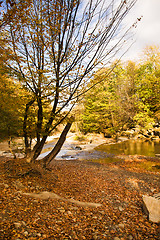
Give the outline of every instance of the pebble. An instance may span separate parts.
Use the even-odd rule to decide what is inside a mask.
[[[120,240],[120,238],[116,237],[114,237],[114,240]]]

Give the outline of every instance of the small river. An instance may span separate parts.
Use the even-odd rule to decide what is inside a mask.
[[[77,145],[65,143],[60,152],[56,157],[57,161],[58,159],[71,160],[80,159],[101,161],[103,158],[103,161],[108,162],[118,161],[119,159],[118,157],[116,160],[116,155],[142,155],[150,157],[155,157],[158,153],[160,156],[160,141],[154,141],[134,140],[126,140],[128,141],[123,141],[118,143],[110,144],[103,144],[98,146],[93,149],[89,149],[82,146],[82,150],[80,150],[75,146]],[[42,153],[39,158],[43,158],[45,156],[50,152],[53,147],[56,141],[52,141],[45,145],[45,146]]]
[[[104,144],[99,146],[95,148],[95,150],[105,152],[112,154],[118,155],[122,154],[129,155],[142,155],[147,156],[154,157],[157,155],[155,154],[160,154],[160,141],[151,141],[133,140],[128,140],[126,141],[125,141],[113,144]]]

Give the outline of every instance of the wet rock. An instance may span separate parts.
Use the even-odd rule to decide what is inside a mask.
[[[153,197],[145,195],[143,195],[143,209],[146,215],[147,214],[149,216],[149,220],[153,222],[158,223],[160,222],[160,193],[153,196]]]
[[[75,146],[75,150],[81,150],[83,149],[79,146]]]
[[[73,157],[75,156],[68,155],[64,155],[63,154],[62,159],[69,160],[76,160],[78,158]]]

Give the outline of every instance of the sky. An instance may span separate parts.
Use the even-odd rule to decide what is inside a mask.
[[[160,46],[160,0],[137,0],[137,3],[128,15],[125,22],[129,22],[133,23],[134,22],[136,18],[141,18],[139,17],[143,16],[140,22],[139,20],[138,23],[137,28],[134,29],[135,33],[134,38],[135,43],[133,45],[124,57],[125,59],[129,60],[138,60],[138,59],[142,53],[143,49],[147,46],[153,45],[157,45]]]

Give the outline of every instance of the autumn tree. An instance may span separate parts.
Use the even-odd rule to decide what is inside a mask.
[[[139,66],[136,84],[137,86],[137,96],[139,100],[137,104],[138,111],[135,117],[135,119],[139,125],[140,124],[146,126],[152,122],[157,121],[159,121],[160,117],[160,48],[157,46],[149,46],[144,49],[143,53],[143,57],[141,59]]]
[[[100,82],[102,78],[106,78],[104,82],[103,81],[98,85],[92,89],[92,91],[87,93],[84,100],[84,111],[82,115],[81,129],[84,133],[91,132],[103,132],[106,136],[113,135],[119,130],[136,126],[137,124],[143,128],[147,128],[152,127],[153,123],[159,121],[160,117],[160,54],[159,47],[153,46],[148,46],[143,52],[143,56],[140,62],[135,63],[130,61],[125,63],[119,63],[113,70],[110,75],[107,75],[108,70],[104,68],[103,70],[97,72],[94,78],[90,84],[94,84],[94,82]]]
[[[16,1],[16,2],[17,11],[11,21],[7,24],[6,28],[10,49],[14,55],[13,59],[6,61],[6,64],[13,72],[22,85],[25,86],[32,95],[32,99],[29,100],[26,106],[26,120],[27,118],[27,107],[31,107],[34,101],[37,106],[37,142],[32,151],[30,157],[33,162],[37,159],[49,134],[54,130],[56,126],[69,117],[70,112],[79,99],[87,90],[87,84],[89,80],[93,75],[95,69],[101,64],[108,64],[122,47],[127,39],[128,28],[122,27],[123,20],[137,0],[122,1],[90,0],[85,1],[77,0],[45,0],[32,0],[29,5],[25,4],[25,11],[20,12],[19,10],[22,6],[23,1]],[[58,142],[48,156],[43,160],[47,165],[56,155],[59,151],[71,126],[69,118],[68,122]],[[52,103],[52,107],[48,121],[45,124],[44,131],[41,130],[44,122],[43,109],[43,101]],[[7,0],[5,5],[8,6]]]
[[[14,83],[12,79],[9,79],[7,75],[5,74],[0,74],[0,135],[2,139],[9,139],[12,137],[18,136],[22,136],[22,126],[23,106],[24,108],[23,101],[23,92],[19,84],[18,83]]]
[[[130,127],[133,123],[133,119],[135,115],[135,104],[137,100],[135,92],[135,86],[137,70],[136,66],[133,62],[129,62],[124,65],[120,61],[108,76],[108,69],[104,68],[103,70],[97,72],[94,78],[90,84],[94,84],[94,82],[99,82],[105,78],[105,81],[103,81],[86,94],[84,101],[84,111],[82,115],[82,123],[81,130],[86,133],[89,132],[98,132],[104,133],[105,136],[110,136],[115,135],[117,131],[121,129],[126,124]],[[114,63],[110,66],[113,67]]]

